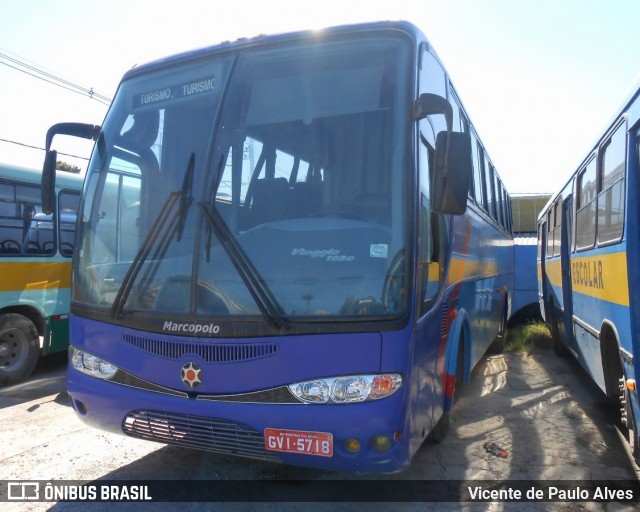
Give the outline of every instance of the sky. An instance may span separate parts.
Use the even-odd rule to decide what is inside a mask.
[[[640,45],[637,41],[640,2],[635,0],[325,0],[321,2],[298,0],[248,0],[228,3],[218,0],[190,0],[183,2],[160,0],[0,0],[0,53],[112,99],[122,75],[133,66],[176,53],[243,37],[386,19],[411,21],[423,30],[443,62],[468,113],[509,192],[514,193],[555,192],[566,182],[631,92],[640,84]],[[46,131],[54,123],[72,121],[101,124],[109,107],[87,94],[77,94],[13,68],[16,62],[0,56],[0,162],[41,169]],[[89,158],[91,144],[62,137],[53,147],[70,155]],[[88,161],[70,156],[59,157],[84,169]]]

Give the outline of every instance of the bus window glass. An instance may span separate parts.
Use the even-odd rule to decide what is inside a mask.
[[[430,52],[424,52],[423,55],[420,79],[420,87],[421,93],[431,93],[446,98],[446,80],[445,73],[442,67],[435,57]]]
[[[460,112],[460,106],[458,101],[452,88],[450,88],[449,102],[452,108],[452,115],[453,113],[452,122],[452,130],[455,132],[459,132],[463,131],[462,126],[462,122]]]
[[[512,220],[511,218],[512,214],[511,207],[511,203],[509,195],[503,185],[502,189],[503,199],[503,203],[505,211],[505,228],[510,234],[512,231]]]
[[[553,256],[553,232],[554,214],[554,210],[552,207],[547,214],[547,220],[546,225],[547,229],[546,238],[546,256],[549,257]]]
[[[543,221],[539,224],[538,228],[537,239],[537,260],[539,261],[541,260],[543,255],[542,251],[542,247],[543,233],[545,233],[547,223]]]
[[[554,219],[553,226],[553,256],[559,256],[561,248],[561,227],[562,215],[561,211],[562,199],[560,196],[556,202],[554,208],[553,207],[554,212],[553,219]]]
[[[625,142],[626,128],[624,123],[619,126],[605,146],[601,157],[602,175],[601,181],[602,185],[598,200],[598,244],[604,244],[619,241],[622,237],[624,222],[624,175],[626,146]]]
[[[75,191],[64,190],[59,193],[59,213],[58,217],[59,227],[59,250],[62,255],[66,257],[73,256],[76,220],[80,199],[79,193]]]
[[[585,169],[578,175],[578,183],[577,188],[578,192],[576,222],[576,249],[583,250],[593,247],[595,242],[596,226],[597,182],[596,161],[594,157],[587,165]]]
[[[80,300],[106,308],[113,305],[127,265],[133,259],[139,269],[113,307],[128,312],[195,314],[208,318],[262,317],[270,323],[273,310],[290,318],[341,318],[352,323],[354,315],[397,315],[408,306],[404,271],[407,217],[407,180],[401,147],[407,136],[408,76],[405,72],[410,50],[406,40],[389,36],[374,39],[362,36],[352,40],[261,47],[235,55],[215,54],[200,62],[189,61],[149,74],[134,75],[123,83],[102,131],[105,152],[90,162],[88,197],[93,197],[89,221],[82,224],[83,249],[73,284],[87,291]],[[444,72],[425,54],[425,66],[435,71],[429,86],[446,94]],[[150,250],[142,251],[142,240],[150,240]],[[127,188],[137,192],[125,200]]]
[[[435,57],[430,52],[423,52],[422,65],[420,72],[420,93],[428,93],[437,95],[443,98],[447,98],[447,82],[445,73],[442,67]],[[432,125],[432,130],[423,130],[423,136],[427,137],[427,141],[435,147],[435,138],[433,141],[430,139],[432,131],[434,138],[440,132],[446,130],[446,125],[444,115],[430,115],[425,120]]]
[[[482,154],[480,146],[479,146],[476,134],[473,131],[471,136],[472,144],[473,174],[473,191],[476,202],[479,207],[484,208],[484,197],[482,179]]]
[[[495,198],[494,203],[495,201],[496,220],[500,225],[504,225],[503,212],[503,208],[501,190],[501,184],[499,179],[496,173],[494,171],[494,184]]]
[[[485,153],[484,165],[485,179],[486,205],[486,209],[491,217],[496,218],[495,207],[495,197],[493,187],[493,174],[494,174],[492,165],[490,164]]]
[[[618,182],[624,176],[625,162],[625,152],[626,148],[625,137],[626,133],[625,124],[621,124],[611,137],[603,149],[602,164],[602,190],[605,190]]]
[[[39,255],[53,255],[55,251],[55,232],[53,222],[53,215],[42,213],[40,201],[40,190],[38,186],[28,184],[4,182],[0,184],[0,255],[22,255],[26,256]]]

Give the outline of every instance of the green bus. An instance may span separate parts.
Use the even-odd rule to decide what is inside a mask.
[[[83,177],[70,173],[60,172],[55,189],[55,209],[50,215],[42,211],[40,182],[42,171],[0,164],[0,276],[0,382],[0,386],[17,383],[30,375],[40,356],[66,350],[68,346],[71,263],[74,247],[75,227]]]

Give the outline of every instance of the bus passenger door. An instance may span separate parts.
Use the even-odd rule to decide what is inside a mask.
[[[560,257],[561,256],[562,289],[563,303],[563,317],[558,322],[559,333],[564,343],[571,347],[575,345],[574,342],[572,323],[573,312],[571,262],[572,230],[572,216],[573,200],[570,195],[562,204]]]
[[[539,273],[539,289],[540,299],[539,297],[541,313],[545,322],[550,326],[552,321],[553,315],[551,308],[551,303],[550,298],[551,288],[548,277],[546,263],[547,233],[547,222],[543,221],[539,226],[539,266],[540,266]]]

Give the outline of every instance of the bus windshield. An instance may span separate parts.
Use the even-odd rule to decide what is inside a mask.
[[[100,315],[123,318],[139,315],[164,319],[164,331],[181,324],[165,319],[186,316],[197,321],[249,318],[279,327],[295,322],[382,320],[402,314],[408,306],[404,255],[410,218],[407,198],[411,177],[406,168],[411,138],[410,102],[414,80],[406,71],[411,46],[400,37],[364,37],[336,42],[245,48],[240,52],[215,52],[205,59],[133,73],[121,85],[91,160],[81,224],[82,249],[75,261],[74,303]]]

